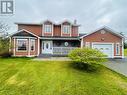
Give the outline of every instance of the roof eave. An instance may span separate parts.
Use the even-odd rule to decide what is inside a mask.
[[[124,36],[115,32],[111,29],[105,26],[102,27],[86,35],[81,36],[80,38],[82,38],[92,34],[102,29],[105,29],[114,34],[117,36],[121,37],[119,38],[124,38]]]

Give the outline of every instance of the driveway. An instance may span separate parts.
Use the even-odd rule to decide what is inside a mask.
[[[126,76],[127,78],[127,57],[123,59],[109,59],[109,61],[103,64],[105,65],[105,66],[117,72]]]

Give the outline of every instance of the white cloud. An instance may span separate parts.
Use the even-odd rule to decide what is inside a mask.
[[[100,19],[96,22],[101,25],[105,25],[109,24],[111,20],[110,19],[109,17],[104,17]]]
[[[81,32],[85,33],[95,29],[103,25],[107,25],[111,28],[116,29],[116,30],[121,32],[122,31],[127,34],[127,27],[126,29],[127,23],[127,9],[127,0],[29,0],[15,0],[15,14],[12,16],[0,16],[0,20],[4,21],[10,24],[12,27],[10,31],[11,32],[15,32],[16,28],[16,25],[12,24],[15,22],[40,22],[46,19],[49,19],[54,21],[61,22],[61,20],[68,19],[72,21],[76,18],[80,25],[81,24],[80,32]]]

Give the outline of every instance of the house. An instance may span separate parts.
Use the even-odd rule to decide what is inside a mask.
[[[78,30],[80,25],[77,24],[76,21],[73,23],[68,21],[64,21],[58,24],[48,20],[47,20],[42,23],[38,24],[32,23],[16,23],[18,26],[18,31],[11,36],[11,42],[13,45],[13,55],[16,56],[28,56],[30,57],[35,56],[39,56],[45,54],[57,56],[64,56],[68,54],[70,50],[72,50],[76,48],[80,48],[87,47],[94,48],[99,50],[106,54],[108,57],[109,58],[122,58],[124,57],[123,50],[123,40],[124,40],[123,36],[106,27],[101,28],[91,33],[87,34],[79,34],[79,32]]]

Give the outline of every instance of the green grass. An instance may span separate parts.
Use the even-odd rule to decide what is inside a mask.
[[[124,49],[124,55],[127,56],[127,49]]]
[[[9,58],[7,59],[0,59],[0,95],[127,95],[127,78],[124,77],[100,65],[99,70],[98,70],[94,72],[88,72],[84,70],[81,70],[74,68],[72,62],[55,62],[32,61],[31,59],[27,58]]]

